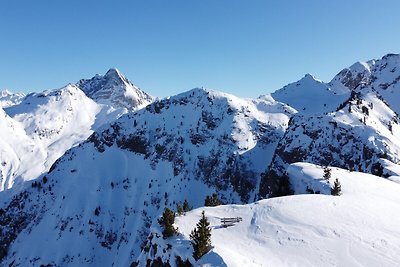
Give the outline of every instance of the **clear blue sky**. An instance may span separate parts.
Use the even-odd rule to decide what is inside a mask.
[[[356,61],[382,57],[385,53],[400,53],[400,0],[334,0],[285,1],[187,0],[97,1],[13,0],[0,2],[0,90],[8,88],[12,91],[37,91],[61,87],[70,82],[75,82],[81,78],[89,78],[98,73],[103,74],[111,67],[116,67],[135,84],[151,94],[161,97],[175,94],[192,88],[201,86],[235,94],[239,96],[253,97],[273,91],[290,82],[296,81],[306,73],[311,73],[318,78],[327,81],[343,68],[350,65]]]

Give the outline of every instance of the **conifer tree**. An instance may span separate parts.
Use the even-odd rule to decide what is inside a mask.
[[[190,211],[189,203],[188,203],[187,199],[185,199],[183,205],[183,211],[186,212]]]
[[[181,203],[176,203],[177,212],[179,216],[182,215],[183,211],[183,209],[181,205],[179,204]]]
[[[273,195],[275,197],[291,195],[295,194],[293,193],[295,192],[291,189],[291,185],[289,177],[287,173],[285,172],[284,174],[277,179],[276,187],[275,187]]]
[[[326,181],[330,182],[329,181],[331,177],[331,169],[327,167],[324,167],[324,172],[323,177]]]
[[[202,215],[202,216],[197,224],[195,229],[191,232],[190,237],[194,251],[193,256],[197,262],[198,258],[199,259],[211,249],[211,229],[208,224],[210,224],[205,216],[205,212],[203,210]]]
[[[206,196],[205,203],[204,205],[207,206],[216,206],[221,205],[221,202],[219,198],[218,199],[218,195],[217,193],[213,193],[211,197],[210,196]]]
[[[159,224],[163,227],[163,231],[162,233],[164,238],[167,238],[172,236],[176,231],[176,230],[173,226],[174,221],[175,219],[175,215],[173,211],[168,208],[165,208],[162,217],[158,220]]]
[[[341,185],[338,179],[336,178],[334,182],[334,186],[335,187],[331,188],[331,195],[338,196],[342,195],[341,194]]]

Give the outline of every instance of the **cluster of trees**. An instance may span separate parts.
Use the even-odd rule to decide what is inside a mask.
[[[210,224],[203,210],[202,216],[196,226],[192,231],[190,235],[191,242],[193,247],[193,256],[196,261],[198,260],[211,249],[211,231]],[[175,221],[175,214],[170,208],[165,208],[163,213],[161,217],[158,221],[163,229],[162,233],[164,239],[168,238],[174,235],[178,231],[173,225]],[[182,207],[179,203],[176,204],[177,210],[177,214],[181,215],[190,210],[189,202],[185,200]],[[220,202],[216,193],[212,197],[208,197],[212,204],[220,203]]]
[[[162,231],[163,236],[165,239],[172,236],[176,233],[176,229],[173,225],[175,221],[175,212],[170,209],[166,207],[164,210],[163,214],[159,220],[158,221],[162,228],[163,228],[163,233]],[[176,203],[177,211],[177,212],[179,216],[187,212],[191,209],[187,200],[185,198],[185,200],[182,207],[180,203]]]
[[[176,203],[177,212],[179,216],[180,216],[185,213],[191,210],[191,209],[187,200],[188,199],[185,199],[182,207],[180,204],[181,203]]]
[[[222,204],[221,200],[219,198],[217,193],[213,193],[212,196],[206,196],[204,204],[204,206],[215,207],[213,206],[218,206]]]

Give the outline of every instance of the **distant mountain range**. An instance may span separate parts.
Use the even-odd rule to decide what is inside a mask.
[[[400,155],[400,130],[398,113],[400,109],[400,55],[388,54],[381,59],[357,63],[341,71],[327,84],[309,75],[272,93],[255,99],[243,99],[225,93],[199,88],[163,99],[156,99],[136,87],[116,69],[110,69],[104,76],[99,75],[56,90],[25,95],[2,92],[0,99],[0,170],[1,176],[0,245],[0,258],[3,265],[18,266],[116,266],[169,264],[175,266],[172,255],[187,259],[195,264],[190,255],[182,252],[176,240],[172,242],[174,254],[161,247],[151,255],[146,247],[149,242],[155,246],[167,246],[165,242],[148,240],[157,232],[157,219],[165,207],[175,208],[176,203],[186,200],[195,208],[202,207],[206,196],[216,191],[224,204],[248,204],[265,198],[314,192],[329,194],[329,184],[319,181],[320,166],[331,166],[363,173],[356,175],[343,175],[350,177],[349,188],[359,190],[356,181],[365,173],[387,178],[382,188],[394,187],[390,196],[400,193]],[[229,263],[219,244],[214,252],[220,256],[210,258],[210,266],[217,265],[216,258]],[[214,217],[220,212],[236,214],[235,205],[211,211]],[[279,199],[261,202],[265,209],[279,207]],[[239,216],[251,215],[250,211],[256,204],[240,207]],[[321,198],[315,196],[304,202],[304,209],[317,204]],[[400,231],[389,226],[389,230],[400,237]],[[293,196],[286,204],[295,203],[298,196]],[[374,184],[375,177],[368,180],[368,186]],[[183,239],[189,237],[184,225]],[[300,175],[302,171],[311,172],[308,176]],[[245,218],[249,223],[253,224],[253,218]],[[333,205],[329,199],[325,205]],[[337,223],[346,223],[339,218]],[[254,214],[260,216],[261,210]]]

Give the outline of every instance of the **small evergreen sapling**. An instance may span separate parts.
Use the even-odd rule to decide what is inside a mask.
[[[341,194],[341,185],[338,179],[336,178],[334,182],[334,186],[335,187],[331,188],[331,195],[338,196],[342,195]]]
[[[209,226],[210,224],[207,219],[205,215],[205,212],[203,210],[202,215],[202,216],[197,224],[195,229],[191,232],[190,237],[192,244],[194,250],[193,255],[196,261],[198,260],[211,249],[211,229]]]
[[[179,204],[181,203],[176,203],[177,212],[179,216],[183,214],[183,209],[181,205]]]
[[[186,212],[190,211],[189,203],[188,203],[187,199],[185,199],[183,205],[183,211]]]
[[[331,169],[327,167],[324,167],[324,172],[323,176],[324,180],[326,180],[328,183],[331,177]]]

